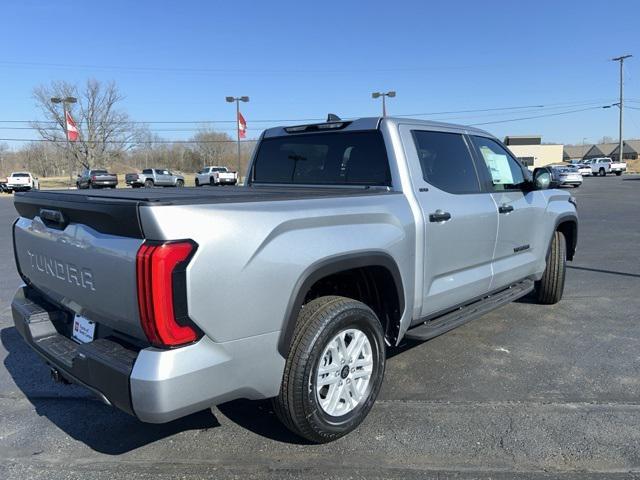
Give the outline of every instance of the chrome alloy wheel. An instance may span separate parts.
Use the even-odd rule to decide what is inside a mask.
[[[338,417],[348,413],[358,406],[360,402],[366,399],[373,369],[373,361],[372,346],[366,334],[360,330],[352,328],[341,331],[329,341],[320,358],[317,374],[316,389],[317,401],[324,412],[331,416]]]

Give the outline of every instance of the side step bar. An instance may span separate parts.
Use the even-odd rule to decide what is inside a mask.
[[[428,320],[421,324],[409,329],[405,334],[404,338],[421,341],[431,339],[481,316],[499,307],[512,302],[522,297],[532,291],[535,283],[531,280],[524,280],[505,289],[492,294],[470,304],[461,307],[438,317]]]

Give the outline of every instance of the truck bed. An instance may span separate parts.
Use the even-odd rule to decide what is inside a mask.
[[[271,187],[253,186],[251,187],[208,187],[90,190],[63,190],[33,191],[16,194],[14,201],[15,207],[20,216],[31,219],[40,215],[42,209],[60,212],[64,218],[64,224],[79,223],[89,226],[102,233],[118,235],[135,238],[144,238],[138,217],[138,207],[147,206],[213,204],[284,201],[353,196],[386,195],[395,193],[385,189],[375,188],[336,188],[288,186],[284,187]]]

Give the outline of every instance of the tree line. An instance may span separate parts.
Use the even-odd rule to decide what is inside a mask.
[[[55,82],[37,87],[33,90],[33,99],[43,118],[30,124],[41,137],[37,141],[27,142],[13,151],[6,143],[0,143],[0,175],[7,175],[12,171],[27,170],[39,177],[68,176],[70,160],[72,173],[78,173],[85,168],[105,168],[114,173],[125,173],[153,167],[167,168],[186,173],[197,171],[206,165],[218,165],[237,170],[237,145],[231,136],[205,125],[187,141],[168,141],[153,133],[148,126],[134,122],[120,105],[124,97],[114,82],[104,83],[91,78],[82,87],[66,82]],[[79,136],[78,141],[66,143],[64,114],[61,105],[50,102],[54,97],[61,98],[74,97],[77,102],[68,104],[72,116],[77,125]],[[241,171],[245,170],[256,142],[250,141],[241,143]]]

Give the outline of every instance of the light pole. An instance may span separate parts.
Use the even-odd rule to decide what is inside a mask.
[[[62,103],[63,107],[63,126],[65,134],[66,146],[66,154],[68,159],[69,173],[69,189],[71,189],[73,181],[72,178],[72,160],[69,154],[69,141],[67,125],[67,104],[78,102],[75,97],[68,96],[63,98],[57,97],[51,97],[51,102],[55,104]]]
[[[624,107],[623,100],[623,68],[624,60],[633,56],[629,54],[627,55],[620,56],[612,59],[612,61],[618,61],[620,64],[619,94],[619,156],[618,161],[623,161],[623,111]]]
[[[386,115],[386,100],[385,102],[386,97],[392,98],[396,96],[396,92],[394,91],[391,91],[387,92],[373,92],[372,94],[372,98],[375,99],[382,97],[382,116],[385,117]]]
[[[241,180],[241,157],[240,134],[240,130],[239,119],[240,117],[239,102],[249,102],[249,97],[247,96],[235,97],[231,96],[226,96],[226,101],[230,103],[236,102],[236,122],[237,144],[238,180],[239,184]]]

